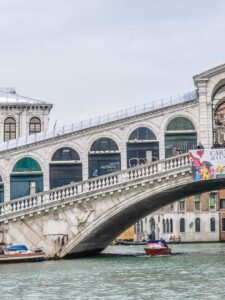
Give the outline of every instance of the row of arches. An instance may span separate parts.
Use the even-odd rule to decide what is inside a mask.
[[[55,188],[75,182],[82,181],[83,177],[82,170],[82,162],[78,153],[75,149],[68,147],[62,147],[55,151],[49,163],[49,183],[50,189]],[[24,157],[17,162],[13,167],[10,177],[10,198],[13,199],[25,196],[35,192],[39,192],[43,191],[43,172],[38,162],[30,157]],[[89,178],[96,177],[121,170],[121,154],[118,146],[116,142],[110,138],[104,137],[94,141],[90,147],[88,155],[88,174]],[[140,127],[131,132],[127,142],[127,167],[132,167],[136,165],[160,159],[159,158],[159,143],[153,131],[146,127]],[[171,141],[173,136],[173,142],[176,141],[182,142],[185,146],[184,151],[194,148],[197,141],[196,133],[194,133],[194,127],[190,120],[183,117],[179,117],[174,119],[168,124],[165,136],[165,141]],[[192,130],[193,144],[188,144],[186,140],[186,134],[182,137],[181,132],[185,130]],[[175,143],[167,144],[166,150],[174,147]],[[171,138],[167,140],[167,134]],[[180,145],[176,143],[176,148]],[[37,129],[40,127],[34,127]]]
[[[13,140],[11,139],[16,139],[16,121],[13,117],[9,117],[5,119],[4,124],[4,141]],[[40,132],[41,132],[41,120],[37,117],[33,117],[30,119],[29,126],[29,133],[30,135],[33,134]]]
[[[201,220],[198,216],[196,219],[195,217],[194,227],[195,225],[195,232],[201,232]],[[185,233],[186,230],[185,225],[185,218],[180,218],[180,233]],[[210,230],[211,232],[215,232],[216,230],[215,222],[215,218],[213,217],[211,218],[210,219]]]

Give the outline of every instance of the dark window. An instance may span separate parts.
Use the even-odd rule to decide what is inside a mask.
[[[117,145],[112,139],[108,138],[101,138],[97,140],[92,144],[92,145],[90,150],[93,151],[115,151],[119,150]]]
[[[182,218],[180,220],[180,232],[185,232],[185,220],[186,219]]]
[[[156,137],[154,133],[149,129],[145,127],[140,127],[138,128],[131,133],[129,137],[129,141],[134,140],[156,140]]]
[[[13,140],[11,139],[16,139],[16,121],[12,118],[10,117],[6,119],[4,123],[4,141]]]
[[[221,209],[225,209],[225,199],[220,199],[220,207]]]
[[[167,232],[166,231],[166,226],[165,219],[162,220],[163,228],[163,233]]]
[[[222,227],[222,231],[225,231],[225,218],[222,218],[222,222],[221,223]]]
[[[169,208],[170,206],[170,211],[173,211],[174,209],[174,203],[170,204]]]
[[[35,117],[32,117],[34,118],[31,118],[29,126],[29,133],[30,135],[33,134],[40,132],[41,132],[41,122],[39,118]]]
[[[77,152],[73,149],[68,147],[64,147],[59,149],[54,153],[52,157],[52,161],[67,161],[76,160],[80,160],[80,158]]]
[[[173,233],[173,221],[174,220],[170,219],[170,233]]]
[[[215,226],[215,218],[211,218],[210,221],[210,230],[211,232],[215,232],[216,231]]]
[[[167,126],[166,131],[170,131],[185,130],[195,130],[195,128],[192,122],[188,119],[184,117],[177,117],[172,120],[171,120]]]
[[[169,221],[170,220],[166,219],[166,231],[168,234],[170,230],[169,225]]]
[[[195,221],[195,232],[200,232],[200,218],[196,218]]]

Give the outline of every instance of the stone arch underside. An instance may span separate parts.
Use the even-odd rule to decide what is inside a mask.
[[[185,182],[187,183],[177,185],[176,178],[172,184],[166,186],[157,189],[161,192],[152,192],[150,188],[141,194],[137,192],[137,196],[133,196],[133,199],[129,199],[116,207],[107,211],[95,221],[92,223],[91,227],[88,226],[81,230],[79,234],[66,245],[59,254],[62,257],[72,257],[89,256],[97,254],[104,250],[118,235],[142,218],[157,210],[162,207],[179,200],[193,195],[214,190],[225,188],[225,179],[216,179],[204,181],[192,182],[192,177],[189,175],[180,182]]]

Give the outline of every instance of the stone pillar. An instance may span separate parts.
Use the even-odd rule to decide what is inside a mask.
[[[206,148],[211,148],[213,140],[212,139],[212,107],[210,99],[209,98],[207,102],[207,87],[208,79],[201,79],[196,82],[198,88],[199,100],[199,121],[197,130],[198,132],[198,142],[201,142],[204,146]]]

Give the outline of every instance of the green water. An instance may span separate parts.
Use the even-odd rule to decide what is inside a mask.
[[[174,255],[169,256],[157,257],[149,257],[144,255],[143,246],[112,246],[106,249],[104,254],[98,257],[72,260],[50,261],[39,263],[28,263],[9,265],[0,265],[1,282],[0,289],[0,300],[17,299],[31,300],[40,299],[89,299],[93,300],[98,299],[176,299],[225,299],[225,244],[191,244],[187,245],[171,245]]]

